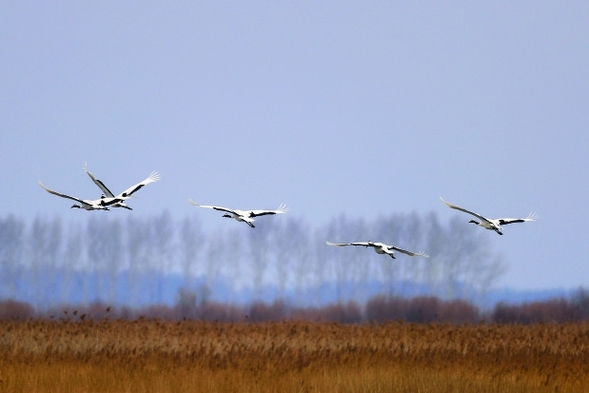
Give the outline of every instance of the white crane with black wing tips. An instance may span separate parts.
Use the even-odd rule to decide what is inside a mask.
[[[267,215],[272,215],[286,213],[288,209],[285,204],[281,204],[277,209],[271,210],[264,210],[260,209],[254,210],[244,210],[232,209],[220,206],[206,205],[199,204],[195,202],[191,199],[188,201],[193,205],[199,207],[213,209],[227,213],[221,217],[232,218],[238,221],[247,223],[250,227],[254,228],[254,222],[256,217]]]
[[[506,225],[515,223],[519,223],[532,221],[536,221],[539,217],[536,213],[531,213],[525,218],[505,218],[493,219],[487,218],[479,214],[469,210],[452,204],[446,201],[441,197],[440,198],[445,204],[449,207],[472,215],[481,221],[471,220],[470,219],[469,223],[473,223],[484,228],[489,230],[493,230],[499,234],[499,235],[503,235],[502,230],[502,225]]]
[[[91,210],[109,210],[109,208],[115,204],[123,202],[128,198],[124,197],[104,197],[100,199],[94,200],[83,200],[79,198],[58,192],[45,187],[41,181],[39,181],[39,184],[43,189],[52,194],[55,195],[78,202],[80,204],[75,204],[70,207],[73,208],[77,208],[90,211]]]
[[[95,177],[88,169],[87,164],[85,164],[84,168],[86,172],[91,179],[102,191],[104,196],[112,198],[120,198],[129,199],[133,194],[146,185],[159,180],[160,176],[157,171],[153,171],[147,178],[140,182],[128,188],[119,194],[120,195],[115,196],[103,182]],[[125,204],[123,199],[123,201],[115,203],[110,207],[118,207],[127,209],[132,211],[132,208]]]
[[[429,257],[429,255],[421,251],[417,252],[413,252],[393,245],[389,245],[384,243],[378,242],[370,242],[372,241],[364,242],[334,243],[326,240],[327,245],[340,247],[349,246],[355,246],[372,247],[377,254],[386,254],[395,259],[394,252],[397,251],[405,254],[410,256],[414,256]]]

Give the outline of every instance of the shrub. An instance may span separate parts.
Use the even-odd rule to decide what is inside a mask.
[[[34,308],[27,303],[21,302],[14,300],[9,299],[7,300],[0,301],[0,319],[24,320],[33,317],[35,312]]]

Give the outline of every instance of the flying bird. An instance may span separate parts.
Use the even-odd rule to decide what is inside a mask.
[[[109,210],[109,207],[113,205],[124,201],[127,197],[104,197],[100,199],[94,200],[85,200],[58,192],[45,187],[41,181],[39,181],[39,185],[45,190],[50,193],[61,197],[73,200],[79,203],[71,206],[71,208],[77,208],[87,210]]]
[[[364,242],[335,243],[326,241],[327,245],[340,247],[349,246],[356,246],[373,247],[374,251],[378,254],[388,254],[391,258],[396,259],[394,255],[394,251],[400,252],[410,256],[416,256],[429,257],[429,255],[421,251],[419,252],[415,252],[409,251],[393,245],[389,245],[379,242],[370,242],[372,241]]]
[[[157,171],[153,171],[147,178],[140,182],[130,187],[118,195],[116,197],[103,182],[95,177],[88,169],[87,164],[85,164],[84,167],[85,171],[92,180],[103,192],[103,196],[111,198],[122,198],[126,199],[130,198],[133,194],[146,185],[159,180],[160,176]],[[124,199],[119,202],[115,203],[110,207],[126,208],[124,209],[132,210],[132,208],[125,204]]]
[[[505,218],[493,219],[487,218],[479,214],[461,207],[451,204],[440,197],[443,203],[445,203],[450,208],[465,212],[474,216],[478,218],[481,221],[471,220],[470,219],[469,223],[473,223],[484,228],[489,230],[493,230],[499,234],[499,235],[503,235],[502,230],[502,225],[506,225],[515,223],[519,223],[531,221],[535,221],[540,217],[535,213],[531,213],[525,218]]]
[[[266,215],[273,215],[277,214],[286,213],[288,209],[285,204],[281,204],[277,209],[273,210],[240,210],[227,208],[219,206],[203,205],[197,203],[190,199],[189,202],[193,205],[199,207],[212,209],[225,212],[225,214],[221,217],[232,218],[240,222],[244,222],[248,224],[251,228],[254,228],[254,217]]]

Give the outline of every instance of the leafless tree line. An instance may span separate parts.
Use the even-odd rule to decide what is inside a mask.
[[[36,217],[31,224],[10,214],[0,219],[0,299],[21,299],[38,307],[50,303],[48,299],[64,303],[103,301],[110,304],[133,303],[133,299],[143,298],[146,304],[175,303],[180,289],[194,293],[201,302],[222,298],[229,302],[241,302],[244,293],[250,293],[252,301],[268,301],[268,296],[278,299],[305,300],[306,305],[317,306],[332,302],[366,301],[378,293],[389,297],[428,295],[443,299],[464,298],[472,299],[483,295],[505,270],[502,260],[493,250],[488,233],[475,230],[456,217],[443,224],[434,212],[426,214],[394,214],[370,220],[340,216],[315,229],[303,219],[291,216],[260,221],[255,229],[237,224],[209,231],[205,230],[195,214],[175,221],[167,211],[156,216],[146,217],[90,214],[85,222],[65,224],[59,217],[49,218]],[[431,258],[413,258],[401,255],[395,260],[362,248],[337,248],[325,246],[325,241],[381,241],[413,250],[425,250]]]

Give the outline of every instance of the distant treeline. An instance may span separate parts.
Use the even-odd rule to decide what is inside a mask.
[[[98,301],[85,306],[63,305],[39,312],[31,305],[13,300],[0,301],[0,320],[52,319],[67,322],[82,321],[87,319],[98,320],[108,319],[113,320],[159,319],[166,320],[195,320],[225,322],[262,322],[288,320],[301,320],[317,322],[331,322],[351,324],[366,323],[382,323],[394,321],[402,321],[412,323],[444,323],[457,324],[486,322],[503,324],[564,323],[575,323],[589,320],[589,293],[583,289],[579,289],[568,299],[562,298],[512,305],[505,303],[498,303],[493,309],[483,312],[472,303],[459,299],[445,301],[433,296],[421,296],[412,298],[390,297],[381,295],[372,298],[363,305],[352,301],[316,307],[293,307],[280,300],[270,303],[256,302],[246,306],[239,306],[214,302],[197,302],[196,294],[189,291],[182,291],[175,306],[155,305],[135,309],[128,307],[115,307]]]
[[[195,214],[178,221],[165,212],[152,218],[131,214],[113,215],[90,212],[83,221],[65,224],[60,217],[50,218],[38,217],[29,223],[12,215],[0,218],[0,299],[18,299],[41,309],[62,303],[84,304],[94,300],[135,307],[142,304],[174,304],[174,296],[181,287],[196,291],[199,286],[211,289],[206,300],[216,301],[239,294],[222,293],[216,284],[221,278],[230,284],[225,292],[246,288],[251,291],[253,300],[271,302],[277,299],[303,299],[308,290],[333,282],[333,291],[312,305],[353,301],[365,303],[371,295],[364,289],[373,283],[381,286],[377,292],[392,296],[432,295],[442,299],[465,298],[471,300],[480,299],[505,271],[505,265],[498,253],[491,248],[492,234],[468,225],[461,216],[441,223],[435,212],[422,215],[415,213],[386,215],[372,220],[347,218],[344,214],[315,229],[302,219],[290,215],[260,219],[255,228],[228,220],[222,221],[223,229],[205,230]],[[363,247],[339,248],[326,246],[326,240],[337,242],[362,241],[380,241],[412,250],[427,252],[431,258],[414,258],[401,254],[394,260]],[[182,278],[178,284],[161,279],[174,273]],[[263,289],[270,287],[275,288],[274,298],[263,297]]]

